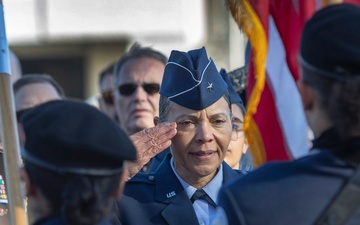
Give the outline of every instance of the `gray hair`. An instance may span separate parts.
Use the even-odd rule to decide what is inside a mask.
[[[57,82],[54,78],[47,74],[38,74],[34,73],[36,74],[26,74],[17,80],[13,85],[13,92],[16,94],[20,88],[29,84],[42,83],[49,84],[52,86],[53,86],[57,93],[61,98],[65,98],[65,94],[63,89]]]
[[[135,42],[131,47],[129,51],[127,52],[122,56],[120,58],[113,66],[113,75],[115,79],[113,80],[117,81],[119,77],[119,74],[121,69],[125,63],[132,59],[144,57],[151,58],[159,61],[166,65],[166,64],[168,60],[166,56],[162,53],[150,47],[143,47],[139,44]]]

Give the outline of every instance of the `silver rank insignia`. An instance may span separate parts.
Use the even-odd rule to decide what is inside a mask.
[[[213,91],[213,83],[207,82],[208,83],[207,90],[209,91]]]

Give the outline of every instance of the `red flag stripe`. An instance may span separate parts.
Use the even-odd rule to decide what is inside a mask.
[[[308,128],[299,93],[294,78],[290,72],[286,59],[287,55],[286,54],[285,47],[272,17],[270,15],[269,26],[269,46],[267,62],[267,82],[270,88],[274,99],[276,112],[281,130],[279,134],[283,137],[285,141],[283,150],[287,156],[291,159],[302,156],[308,153],[308,148],[307,144],[309,143],[307,135]],[[277,149],[273,149],[271,145],[266,150],[267,152],[280,151]],[[277,160],[273,158],[267,160]]]

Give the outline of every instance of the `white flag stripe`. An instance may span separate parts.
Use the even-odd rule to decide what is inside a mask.
[[[270,15],[269,22],[269,34],[267,62],[266,66],[268,83],[272,91],[280,124],[285,138],[286,143],[291,152],[289,153],[295,158],[296,158],[306,155],[308,152],[307,124],[305,116],[303,111],[300,94],[299,93],[295,81],[290,72],[286,60],[286,54],[282,40],[279,34],[274,21]]]

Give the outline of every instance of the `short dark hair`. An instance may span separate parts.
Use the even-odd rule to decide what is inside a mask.
[[[152,58],[164,63],[165,66],[168,60],[166,56],[162,53],[149,47],[141,47],[141,45],[136,42],[135,42],[131,47],[129,51],[127,52],[122,56],[120,58],[115,64],[113,70],[114,77],[116,82],[118,75],[123,65],[128,61],[135,58],[139,58],[143,57]]]
[[[69,224],[86,225],[94,224],[101,219],[109,215],[112,205],[111,196],[115,191],[118,186],[120,179],[120,173],[115,175],[107,176],[94,176],[86,175],[64,174],[57,173],[37,166],[25,160],[24,161],[24,165],[32,184],[39,188],[48,202],[49,203],[50,213],[52,215],[60,214]]]
[[[13,89],[14,93],[17,93],[19,89],[28,84],[42,83],[46,83],[51,85],[53,86],[60,97],[63,98],[65,97],[65,94],[63,89],[50,75],[46,74],[26,74],[19,78],[13,85]]]
[[[345,80],[340,80],[322,75],[317,72],[310,69],[303,65],[302,66],[302,80],[313,87],[319,97],[320,106],[330,121],[332,121],[334,127],[341,138],[348,138],[360,133],[360,101],[358,97],[360,96],[360,89],[358,88],[360,84],[360,80],[353,76]]]
[[[98,83],[100,84],[105,77],[110,74],[111,75],[113,74],[114,70],[114,68],[115,62],[113,62],[111,63],[100,72],[99,77]]]

